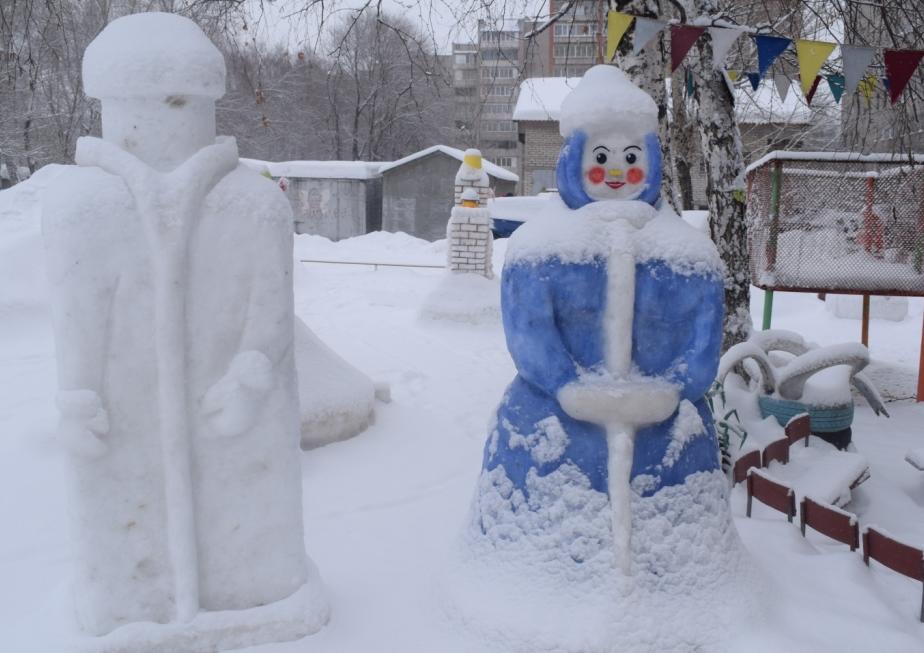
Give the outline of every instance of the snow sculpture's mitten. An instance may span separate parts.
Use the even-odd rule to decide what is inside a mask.
[[[108,434],[109,430],[108,414],[102,406],[102,400],[96,392],[89,390],[71,390],[58,392],[56,402],[60,415],[58,430],[58,436],[63,446],[74,455],[92,459],[102,457],[108,450],[108,446],[99,436]]]
[[[238,353],[232,361],[226,374],[208,390],[202,400],[201,409],[212,427],[212,435],[231,437],[242,434],[251,428],[256,421],[262,400],[273,385],[273,367],[271,361],[261,352],[252,350]]]

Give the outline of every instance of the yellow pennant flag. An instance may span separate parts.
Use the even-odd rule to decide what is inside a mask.
[[[606,62],[611,61],[621,40],[634,20],[634,16],[620,12],[610,11],[607,15],[607,49]]]
[[[865,97],[868,105],[878,84],[878,81],[876,77],[872,75],[868,75],[858,83],[858,88]]]
[[[795,44],[799,66],[803,95],[807,97],[810,93],[816,77],[821,67],[836,47],[835,43],[819,41],[796,39]]]
[[[737,82],[740,76],[740,70],[732,69],[728,69],[730,70],[726,70],[726,73],[732,82]]]

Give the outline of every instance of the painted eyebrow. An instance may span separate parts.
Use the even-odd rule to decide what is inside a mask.
[[[606,146],[602,145],[599,145],[593,148],[594,153],[597,149],[603,149],[607,151],[607,152],[611,151]]]
[[[641,150],[641,147],[640,147],[636,145],[631,145],[624,148],[624,152],[629,150],[630,149],[635,148],[633,149]]]

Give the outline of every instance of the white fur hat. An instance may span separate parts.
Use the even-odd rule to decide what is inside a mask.
[[[597,65],[588,70],[574,89],[563,99],[559,123],[561,135],[566,138],[579,128],[587,132],[597,132],[615,129],[633,129],[643,133],[658,132],[658,109],[653,99],[628,79],[623,71],[612,65]]]

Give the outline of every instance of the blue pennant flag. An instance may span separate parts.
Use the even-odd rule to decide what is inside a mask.
[[[761,79],[777,57],[781,54],[792,44],[792,40],[787,38],[762,35],[756,35],[754,37],[758,53],[758,68]]]
[[[746,74],[754,91],[757,91],[760,84],[761,78],[761,74],[752,72]]]
[[[845,88],[845,76],[841,74],[830,74],[826,76],[831,93],[832,93],[836,103],[839,103]]]

